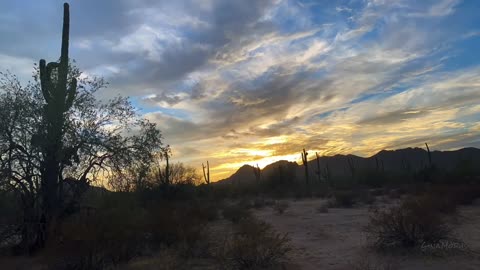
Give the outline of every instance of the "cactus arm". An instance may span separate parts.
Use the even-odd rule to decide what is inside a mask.
[[[63,82],[66,83],[68,72],[68,67],[69,33],[69,25],[70,27],[69,18],[69,5],[65,2],[64,7],[62,35],[61,55],[60,59],[59,76],[59,82]]]
[[[49,73],[47,71],[46,65],[46,61],[43,59],[41,59],[39,64],[40,80],[42,93],[47,103],[49,102],[51,97],[49,92],[47,91],[49,90],[48,86],[49,76],[48,78]]]

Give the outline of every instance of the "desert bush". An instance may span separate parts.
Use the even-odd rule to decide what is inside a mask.
[[[364,190],[359,194],[358,199],[361,203],[368,205],[374,204],[376,200],[376,197],[368,190]]]
[[[253,208],[257,209],[261,209],[265,207],[266,206],[266,202],[264,198],[262,197],[256,197],[253,201]]]
[[[263,222],[253,219],[241,221],[236,227],[233,235],[225,241],[225,245],[221,251],[218,258],[222,265],[227,269],[273,269],[282,265],[287,260],[286,255],[290,251],[289,240],[287,235],[278,234],[273,230],[271,226]]]
[[[103,269],[127,261],[140,254],[144,247],[145,235],[144,231],[145,219],[145,214],[138,210],[119,208],[109,210],[105,209],[101,211],[90,209],[71,217],[63,222],[59,227],[56,237],[48,243],[45,256],[51,269]]]
[[[400,199],[402,194],[396,189],[391,189],[390,191],[389,189],[388,195],[390,199]]]
[[[341,190],[339,191],[335,191],[333,195],[333,199],[329,203],[331,207],[343,207],[348,208],[352,207],[355,203],[356,198],[357,196],[353,190]]]
[[[318,208],[317,206],[316,210],[319,214],[320,213],[328,213],[329,211],[328,205],[325,203],[321,204]]]
[[[241,220],[248,219],[252,216],[248,209],[243,206],[240,204],[231,204],[233,205],[229,205],[225,206],[222,212],[224,218],[234,223],[237,223],[241,221]]]
[[[412,197],[404,200],[400,205],[392,206],[386,209],[374,209],[370,216],[368,225],[365,229],[370,240],[374,246],[382,248],[394,247],[415,248],[425,244],[435,244],[444,240],[452,239],[452,230],[444,216],[434,204],[429,202],[424,198]]]
[[[435,191],[443,196],[447,196],[457,204],[460,205],[471,205],[476,199],[480,198],[480,186],[476,185],[463,185],[459,186],[447,186],[443,188],[444,190],[443,192],[436,190]]]
[[[278,214],[282,214],[287,210],[289,206],[288,202],[284,201],[276,201],[273,206],[274,211]]]
[[[188,257],[197,256],[204,252],[207,233],[207,222],[217,216],[210,207],[192,203],[185,204],[164,202],[154,207],[149,210],[149,224],[147,229],[151,234],[152,246],[157,247],[165,245],[169,247],[175,247],[182,256]]]

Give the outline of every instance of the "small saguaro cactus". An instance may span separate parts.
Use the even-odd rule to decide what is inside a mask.
[[[379,172],[384,172],[384,164],[382,159],[378,159],[377,155],[376,157],[375,155],[376,171]]]
[[[307,153],[305,149],[303,149],[302,153],[301,153],[303,165],[305,169],[305,175],[306,183],[307,185],[309,184],[309,180],[308,163],[308,151]]]
[[[261,179],[261,171],[257,163],[256,167],[253,167],[253,170],[257,183],[259,183]]]
[[[325,162],[324,177],[326,181],[327,185],[332,185],[332,181],[331,180],[332,178],[330,168],[328,162],[328,161]]]
[[[167,187],[168,186],[171,184],[171,175],[169,159],[170,157],[170,148],[168,148],[164,153],[164,157],[166,161],[164,177],[164,183]]]
[[[349,157],[348,156],[347,161],[348,168],[351,174],[352,178],[355,176],[355,169],[356,171],[355,164],[353,158]]]
[[[321,174],[320,161],[320,157],[317,152],[315,152],[316,158],[317,171],[316,172],[318,178],[318,182],[321,182]]]
[[[428,145],[428,143],[425,143],[428,155],[429,166],[431,169],[432,165],[433,167],[432,160],[430,149]]]
[[[209,167],[209,163],[207,160],[207,164],[206,166],[202,163],[203,172],[204,176],[205,183],[208,185],[210,184],[210,176]]]

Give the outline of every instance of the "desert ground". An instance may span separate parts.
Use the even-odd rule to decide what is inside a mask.
[[[260,219],[271,224],[279,233],[287,233],[291,240],[292,251],[289,255],[292,269],[312,270],[316,269],[339,270],[357,269],[361,270],[406,269],[414,270],[469,269],[480,269],[480,203],[469,206],[461,207],[455,227],[455,232],[466,245],[459,250],[450,252],[446,249],[443,255],[439,255],[397,252],[399,253],[382,254],[369,248],[366,235],[362,229],[368,224],[369,206],[359,206],[351,208],[329,208],[327,213],[323,213],[318,208],[325,203],[324,199],[306,199],[296,201],[288,199],[289,208],[282,214],[276,213],[273,209],[267,207],[253,212]]]

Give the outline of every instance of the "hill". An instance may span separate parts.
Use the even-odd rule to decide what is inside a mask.
[[[416,171],[426,167],[429,163],[428,152],[421,148],[407,148],[395,150],[383,150],[370,157],[361,157],[353,155],[346,155],[324,156],[319,158],[320,170],[324,173],[328,170],[332,176],[343,177],[351,175],[352,171],[381,170],[388,172]],[[431,156],[432,164],[438,168],[448,171],[458,168],[459,164],[480,164],[480,149],[474,148],[463,148],[452,151],[432,151]],[[266,166],[262,171],[262,178],[268,178],[281,167],[285,170],[291,172],[296,181],[304,181],[304,169],[302,164],[281,160]],[[250,183],[256,180],[253,171],[253,167],[249,165],[244,165],[228,178],[219,181],[216,183]],[[317,163],[316,158],[308,161],[310,178],[314,181],[317,177]]]

